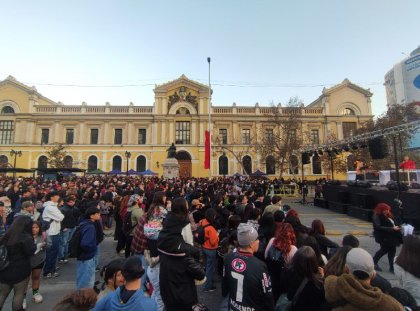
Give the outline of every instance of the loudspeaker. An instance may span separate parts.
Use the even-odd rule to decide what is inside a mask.
[[[373,209],[372,197],[368,194],[363,194],[359,193],[358,195],[357,193],[357,207],[364,209]]]
[[[324,200],[326,199],[318,198],[314,198],[314,206],[323,208],[328,209],[328,201]]]
[[[327,183],[325,184],[332,185],[337,185],[335,186],[341,185],[341,182],[338,180],[329,180],[325,182]]]
[[[310,158],[309,154],[305,152],[305,153],[300,154],[302,155],[302,163],[305,164],[310,164]]]
[[[346,214],[348,210],[349,204],[347,204],[336,202],[329,202],[329,209],[336,212],[344,214]]]
[[[357,181],[357,186],[363,188],[368,188],[372,187],[372,184],[370,182],[366,181],[362,181],[364,180],[361,181]]]
[[[349,196],[350,198],[349,192],[345,191],[338,191],[337,195],[337,199],[339,203],[346,203],[346,205],[349,201]]]
[[[357,181],[353,180],[348,180],[347,183],[348,186],[352,187],[356,187],[357,185]]]
[[[370,154],[372,159],[383,159],[387,157],[389,155],[388,150],[388,146],[385,140],[381,137],[377,137],[368,141],[369,151]]]
[[[397,182],[390,180],[386,185],[387,189],[393,191],[398,191],[398,189]],[[399,186],[399,190],[402,191],[408,191],[408,186],[406,184],[402,183],[400,183]]]
[[[371,221],[372,219],[373,210],[365,209],[353,206],[349,206],[347,214],[350,216],[367,221]]]

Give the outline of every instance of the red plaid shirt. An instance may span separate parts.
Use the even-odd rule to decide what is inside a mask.
[[[136,226],[133,233],[133,237],[131,247],[131,252],[134,254],[143,254],[144,250],[148,249],[148,245],[147,240],[144,234],[144,225],[146,221],[146,215],[145,215],[141,217]]]

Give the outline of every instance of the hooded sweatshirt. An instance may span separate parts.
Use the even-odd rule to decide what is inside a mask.
[[[95,223],[88,219],[83,219],[80,224],[80,251],[78,255],[77,260],[82,261],[89,260],[93,258],[96,254],[97,250],[97,245],[96,228]]]
[[[121,288],[117,288],[117,290],[109,294],[99,301],[97,303],[93,311],[115,311],[119,310],[136,311],[158,311],[157,306],[155,301],[151,298],[145,296],[143,291],[139,289],[134,293],[126,303],[121,303],[121,298],[120,294]]]
[[[59,211],[57,203],[50,201],[48,201],[43,204],[44,210],[42,216],[43,220],[48,221],[46,222],[51,222],[49,228],[47,232],[49,236],[57,235],[60,233],[61,227],[61,222],[64,218],[64,215]]]
[[[359,311],[363,310],[376,311],[404,311],[404,307],[396,300],[390,296],[382,292],[379,288],[365,285],[356,279],[356,277],[350,274],[344,274],[338,277],[336,276],[328,276],[325,281],[324,285],[325,289],[325,295],[326,299],[334,311]]]

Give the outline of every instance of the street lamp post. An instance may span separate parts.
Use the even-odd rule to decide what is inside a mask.
[[[14,167],[13,177],[14,182],[16,179],[16,170],[15,172],[16,167],[17,157],[21,157],[22,155],[22,151],[16,151],[12,149],[10,153],[11,156],[14,157],[14,164],[13,169]]]
[[[129,164],[129,160],[131,156],[131,152],[127,151],[125,151],[125,156],[127,160],[126,165],[126,174],[128,177]]]

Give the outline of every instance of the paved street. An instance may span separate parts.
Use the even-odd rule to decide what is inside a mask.
[[[313,219],[321,219],[324,223],[329,236],[333,240],[340,244],[342,236],[350,232],[356,235],[360,241],[361,246],[373,254],[378,248],[374,240],[370,235],[372,231],[372,226],[370,223],[353,218],[309,205],[304,206],[298,203],[293,203],[294,199],[282,200],[300,213],[302,222],[306,225],[310,225]],[[61,266],[60,271],[60,277],[48,280],[42,280],[40,291],[44,297],[44,303],[37,305],[33,303],[32,298],[31,290],[28,290],[28,295],[27,299],[28,305],[28,310],[42,311],[49,310],[63,297],[68,293],[75,289],[75,271],[76,267],[75,260],[71,259],[68,264]],[[200,287],[199,290],[200,302],[206,304],[212,310],[217,310],[221,299],[220,288],[220,280],[217,279],[216,285],[218,289],[216,292],[208,293],[203,293]],[[107,237],[101,245],[101,265],[116,257],[115,252],[115,243],[112,237]],[[394,281],[393,275],[387,272],[383,272],[382,275],[392,282]],[[385,258],[379,264],[387,270],[388,267]],[[9,300],[6,304],[4,310],[10,310],[10,296]],[[111,231],[106,232],[111,234]],[[100,277],[98,272],[97,277]]]

